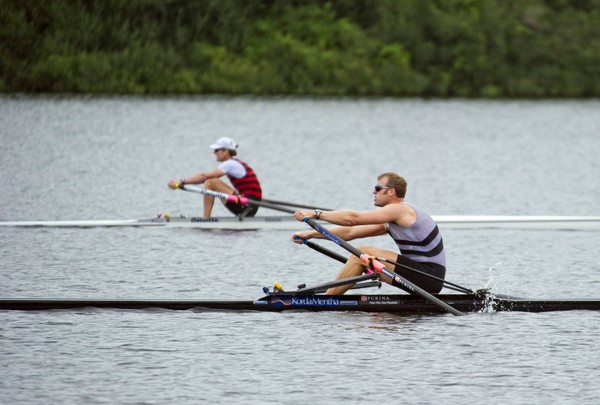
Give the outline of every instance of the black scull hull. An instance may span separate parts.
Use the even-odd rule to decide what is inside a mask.
[[[83,308],[101,308],[135,310],[155,308],[169,310],[197,310],[278,312],[294,310],[303,311],[345,311],[382,312],[404,314],[447,313],[444,309],[417,296],[404,294],[394,295],[351,294],[342,296],[274,294],[252,301],[200,300],[113,299],[38,299],[8,298],[0,299],[0,310],[38,311],[43,310],[63,310]],[[538,312],[580,310],[600,310],[600,299],[524,299],[505,296],[494,296],[484,297],[480,295],[462,294],[442,294],[435,296],[462,312],[484,312],[505,311]]]

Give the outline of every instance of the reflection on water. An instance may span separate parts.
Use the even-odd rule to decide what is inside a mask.
[[[369,313],[369,321],[368,328],[392,332],[396,332],[409,330],[414,330],[415,324],[422,320],[425,316],[425,322],[433,315],[422,316],[424,315],[402,315],[387,313]]]

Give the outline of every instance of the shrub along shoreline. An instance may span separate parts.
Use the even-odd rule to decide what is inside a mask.
[[[329,96],[451,97],[484,98],[581,98],[600,97],[600,0],[340,0],[324,1],[244,0],[102,0],[0,0],[0,93],[191,94]]]

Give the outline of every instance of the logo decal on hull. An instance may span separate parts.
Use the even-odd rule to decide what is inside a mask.
[[[303,307],[310,306],[333,307],[340,306],[341,302],[339,298],[334,297],[330,297],[322,296],[324,297],[314,296],[295,296],[287,297],[277,296],[273,296],[271,300],[272,305],[279,306],[301,306]],[[348,305],[348,302],[344,301],[344,305]]]
[[[220,221],[216,218],[206,218],[196,217],[192,217],[191,220],[192,223],[203,222],[218,222]]]

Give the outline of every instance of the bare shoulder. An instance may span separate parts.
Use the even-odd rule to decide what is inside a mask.
[[[414,210],[406,204],[400,203],[390,203],[370,213],[372,216],[376,216],[379,221],[373,221],[380,223],[395,222],[399,224],[401,219],[408,217],[414,216],[415,214]]]
[[[396,205],[395,210],[397,214],[395,222],[399,225],[404,227],[408,227],[414,224],[417,218],[416,212],[413,208],[408,205],[403,203],[389,205]]]
[[[390,203],[378,209],[361,212],[348,211],[346,215],[350,218],[348,221],[340,222],[329,221],[329,222],[347,226],[365,225],[376,224],[382,224],[394,222],[402,226],[410,226],[416,220],[416,214],[412,208],[402,203]]]

